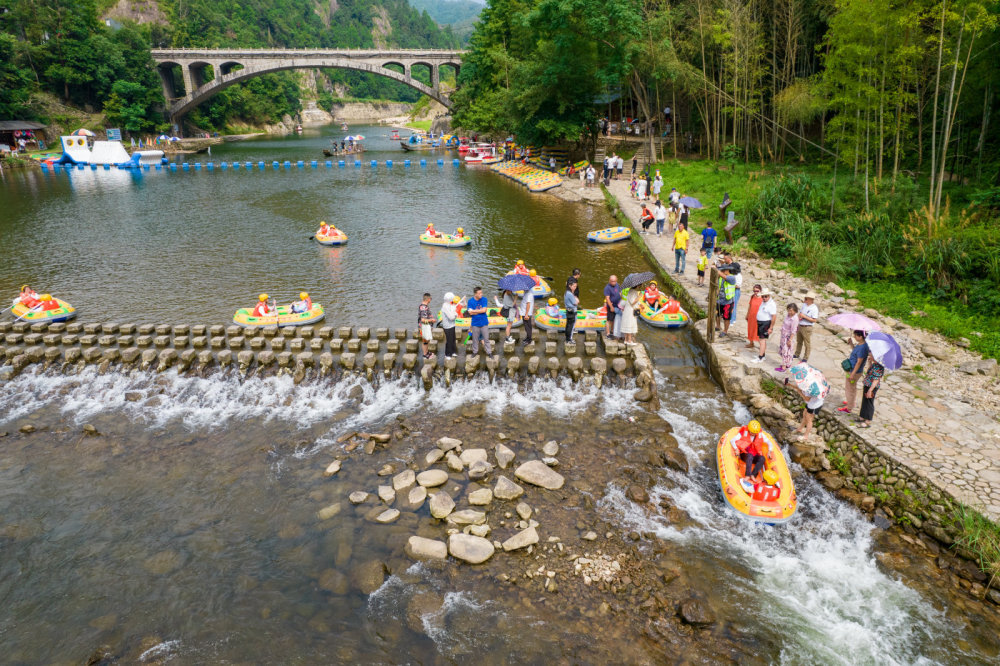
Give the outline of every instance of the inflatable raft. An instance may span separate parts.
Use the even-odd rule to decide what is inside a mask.
[[[438,236],[431,236],[425,233],[420,235],[419,239],[421,244],[452,248],[459,248],[471,245],[472,239],[468,236],[459,237],[449,234],[442,234]]]
[[[76,313],[75,308],[68,303],[58,298],[54,297],[52,298],[60,306],[55,309],[44,311],[39,307],[33,310],[19,302],[11,308],[11,312],[14,317],[26,322],[49,322],[53,323],[66,321],[75,317]]]
[[[623,226],[619,226],[588,232],[587,237],[588,241],[598,243],[611,243],[630,239],[631,234],[631,230]]]
[[[488,307],[487,312],[489,329],[499,329],[506,330],[507,319],[500,315],[500,307]],[[469,329],[471,325],[471,317],[466,315],[456,318],[456,329]],[[522,326],[523,322],[520,317],[515,317],[511,327],[517,327]],[[442,320],[440,310],[438,313],[438,321]],[[460,314],[464,314],[464,305],[463,308]]]
[[[532,295],[537,299],[550,297],[553,293],[551,288],[547,281],[539,277],[539,282],[531,291]],[[515,271],[508,271],[506,275],[511,275]]]
[[[575,323],[574,331],[603,330],[607,323],[605,307],[597,309],[578,309]],[[538,308],[534,318],[535,324],[542,330],[565,330],[566,324],[566,316],[565,309],[559,309],[559,317],[552,317],[547,313],[545,308]]]
[[[254,317],[252,308],[243,308],[236,311],[233,320],[234,324],[245,327],[251,328],[276,325],[280,327],[300,326],[314,323],[320,321],[326,316],[322,305],[314,303],[310,310],[300,313],[292,313],[290,305],[277,305],[277,314],[265,317]]]
[[[322,236],[317,234],[315,237],[316,241],[322,245],[331,246],[338,246],[347,244],[348,239],[347,235],[342,231],[338,229],[336,234],[330,234]]]
[[[677,307],[676,311],[671,312],[666,307],[669,297],[661,293],[658,303],[655,308],[650,306],[647,300],[643,298],[640,305],[640,318],[651,326],[661,328],[678,328],[687,325],[690,319],[688,313],[680,307],[678,302],[674,301]]]
[[[744,464],[738,457],[738,451],[735,442],[739,435],[740,427],[732,428],[721,437],[717,446],[717,463],[719,480],[723,497],[728,507],[749,520],[770,524],[786,522],[794,516],[797,508],[797,497],[788,467],[781,450],[771,435],[765,431],[760,432],[768,447],[765,453],[765,469],[773,470],[779,478],[773,487],[759,483],[748,491],[740,482],[744,473]],[[773,454],[773,459],[766,458]]]

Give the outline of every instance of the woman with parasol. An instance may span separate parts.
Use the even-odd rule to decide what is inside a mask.
[[[867,340],[869,351],[868,357],[870,364],[862,382],[862,401],[860,410],[858,427],[869,428],[874,415],[874,400],[880,386],[881,380],[885,373],[897,370],[902,366],[902,355],[899,345],[892,336],[879,331],[875,331],[868,335]]]

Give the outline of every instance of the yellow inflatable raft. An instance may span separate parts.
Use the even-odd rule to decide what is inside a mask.
[[[547,281],[538,276],[538,283],[531,291],[532,295],[537,299],[549,297],[553,293],[551,288]],[[508,271],[506,275],[511,275],[515,271]]]
[[[336,233],[324,235],[315,235],[316,241],[322,245],[333,246],[345,245],[348,240],[347,234],[337,228]]]
[[[489,329],[506,329],[507,319],[500,315],[500,307],[488,307],[487,312]],[[456,329],[469,329],[471,325],[471,317],[466,315],[457,317],[455,321]],[[515,317],[511,327],[517,327],[522,326],[523,322],[520,317]],[[465,310],[464,305],[459,315],[464,315]],[[438,321],[442,320],[440,310],[438,313]]]
[[[771,524],[786,522],[794,516],[797,508],[797,497],[790,473],[780,448],[769,433],[762,431],[761,435],[766,442],[765,461],[765,470],[773,470],[779,479],[772,487],[760,482],[747,488],[741,483],[745,465],[738,457],[737,441],[741,427],[732,428],[721,437],[717,446],[717,463],[719,480],[723,497],[727,505],[738,514],[753,521]]]
[[[313,302],[312,309],[299,313],[292,313],[290,305],[277,305],[277,314],[265,317],[254,317],[252,308],[243,308],[236,311],[233,320],[234,324],[249,328],[278,325],[280,327],[286,327],[307,325],[320,321],[326,316],[322,305]]]
[[[46,311],[39,307],[32,309],[19,302],[11,308],[11,312],[14,317],[26,322],[51,322],[53,323],[66,321],[75,317],[76,313],[75,308],[68,303],[54,296],[53,299],[59,306],[58,308]]]
[[[643,298],[640,305],[640,318],[651,326],[661,328],[678,328],[687,325],[690,319],[688,313],[676,303],[677,310],[671,313],[666,305],[670,299],[667,295],[661,294],[655,308],[650,306],[647,300]]]
[[[604,307],[597,309],[578,309],[573,331],[604,330],[607,321]],[[566,314],[565,309],[560,309],[558,318],[550,316],[545,308],[538,308],[534,317],[534,321],[538,328],[545,330],[564,330],[566,326]]]
[[[588,232],[587,237],[588,241],[598,243],[611,243],[630,239],[631,234],[631,230],[626,227],[619,226]]]
[[[443,234],[436,236],[431,236],[425,233],[420,235],[420,243],[427,245],[454,248],[459,248],[471,245],[472,240],[471,237],[466,235],[461,237],[449,234]]]

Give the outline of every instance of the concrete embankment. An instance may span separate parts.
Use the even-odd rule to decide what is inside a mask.
[[[798,395],[782,384],[786,376],[771,369],[780,362],[775,352],[779,337],[772,334],[769,347],[772,358],[756,364],[756,351],[744,348],[746,305],[754,281],[762,283],[778,293],[779,311],[788,302],[799,302],[807,288],[820,292],[821,316],[833,314],[847,300],[840,296],[824,296],[828,290],[796,278],[787,284],[777,271],[758,268],[750,257],[738,257],[745,276],[741,307],[728,335],[708,343],[705,318],[691,327],[705,353],[712,376],[732,398],[748,405],[754,415],[782,442],[788,444],[792,459],[810,472],[839,497],[855,504],[879,522],[897,524],[919,544],[935,553],[951,551],[960,557],[939,557],[939,567],[954,569],[971,595],[1000,604],[1000,590],[989,589],[989,568],[997,564],[979,560],[982,534],[993,532],[1000,513],[1000,495],[991,480],[990,465],[1000,463],[1000,449],[996,434],[1000,427],[994,420],[945,394],[928,395],[926,384],[911,393],[901,373],[889,374],[878,397],[875,426],[864,430],[835,410],[842,394],[843,373],[836,368],[851,350],[835,327],[816,326],[809,362],[826,373],[834,388],[816,419],[814,436],[804,440],[794,434],[804,405]],[[638,234],[639,203],[628,195],[626,182],[612,182],[610,203],[624,223],[633,228],[633,239],[655,263],[673,292],[691,313],[707,309],[708,286],[698,286],[695,270],[698,243],[693,241],[685,270],[676,274],[671,235]],[[978,532],[969,517],[978,512],[994,525]],[[886,320],[872,310],[865,313],[883,320],[883,329],[900,336],[898,322]],[[893,428],[900,420],[907,423],[903,431]],[[976,443],[975,449],[965,449],[962,443]]]
[[[9,380],[33,364],[65,371],[95,363],[103,370],[124,369],[163,371],[170,369],[201,375],[219,369],[236,369],[242,376],[290,374],[296,383],[312,378],[338,378],[346,374],[364,376],[373,381],[409,372],[418,375],[428,389],[436,382],[448,384],[480,373],[524,381],[536,376],[563,377],[600,386],[608,382],[617,385],[634,380],[637,387],[636,400],[656,404],[652,367],[643,347],[628,347],[613,341],[603,341],[591,330],[579,342],[565,343],[562,331],[538,331],[533,344],[500,343],[498,331],[490,331],[495,343],[493,356],[465,354],[465,345],[459,344],[459,357],[422,359],[417,333],[404,328],[308,326],[293,328],[268,327],[247,329],[232,325],[170,325],[99,323],[4,323],[0,323],[0,356],[5,364],[0,369],[0,380]],[[435,329],[431,352],[443,351],[443,330]],[[515,330],[513,334],[517,340],[522,332]]]

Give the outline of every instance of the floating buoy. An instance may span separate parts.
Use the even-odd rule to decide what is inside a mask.
[[[189,163],[182,163],[182,169],[186,171],[190,170],[190,166]]]
[[[175,163],[171,163],[170,166],[170,170],[175,171],[177,170],[177,164]]]
[[[426,159],[422,159],[424,158],[420,159],[420,166],[425,167],[426,167],[427,164]]]
[[[286,168],[286,169],[291,167],[291,162],[289,161],[285,161],[283,166]]]
[[[143,170],[147,170],[146,171],[150,170],[150,165],[148,164],[142,164]]]
[[[343,160],[338,160],[338,162],[337,164],[339,168],[344,168],[345,166],[345,161]]]
[[[453,166],[459,166],[460,162],[458,159],[453,159]]]
[[[266,169],[265,168],[265,162],[261,161],[259,161],[258,164],[258,168],[262,170]]]
[[[156,164],[155,166],[154,164],[154,169],[160,171],[158,170],[162,170],[162,165],[160,164]]]
[[[304,166],[304,162],[300,160],[296,162],[296,166],[299,168],[303,168]]]
[[[404,160],[404,167],[408,167],[411,165],[411,161],[409,159],[405,159],[407,160]]]
[[[354,162],[354,166],[356,167],[360,167],[361,165],[361,164],[360,160],[355,160]]]
[[[221,162],[220,164],[220,168],[223,170],[225,170],[229,168],[229,164],[225,162]]]
[[[108,164],[103,164],[104,170],[110,170],[110,165]]]
[[[318,167],[318,163],[316,160],[312,160],[310,164],[311,167],[316,168]]]
[[[332,167],[332,161],[328,160],[326,161],[325,162],[325,166],[328,168]]]
[[[386,160],[386,166],[390,168],[393,166],[393,161],[391,160]]]
[[[377,161],[375,160],[371,160],[370,162],[370,166],[374,168],[377,167]]]
[[[441,158],[440,157],[437,161],[437,163],[439,166],[443,166],[444,162],[445,161]]]

